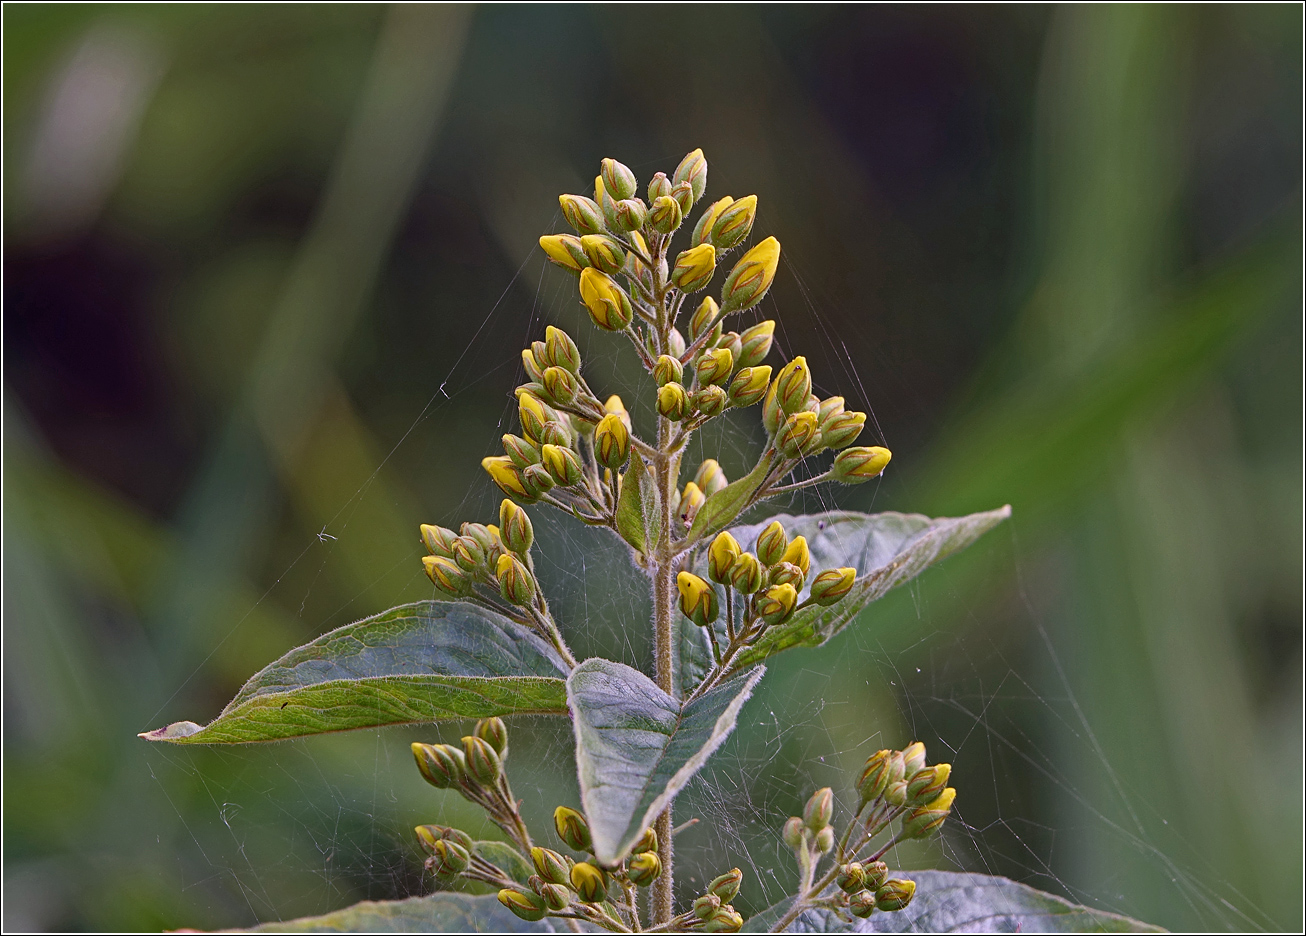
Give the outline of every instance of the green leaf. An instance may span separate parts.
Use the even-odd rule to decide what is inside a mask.
[[[565,666],[554,650],[530,630],[498,614],[471,604],[424,601],[399,607],[330,632],[280,658],[252,677],[213,722],[203,727],[187,720],[139,735],[144,739],[180,743],[228,744],[278,740],[328,732],[459,718],[481,718],[518,713],[566,714]]]
[[[811,554],[810,581],[819,571],[845,566],[857,568],[858,578],[850,594],[832,607],[809,606],[796,612],[788,621],[765,632],[756,644],[739,653],[734,665],[738,670],[758,663],[775,653],[797,646],[819,646],[854,620],[866,605],[968,545],[1010,515],[1009,506],[958,518],[929,518],[922,515],[888,512],[874,515],[837,511],[801,516],[780,515],[752,525],[731,529],[732,534],[746,550],[752,548],[758,534],[773,520],[780,520],[790,537],[805,535]],[[687,629],[702,630],[681,618],[681,681],[687,693],[694,675],[711,665],[710,649],[704,636],[687,633]],[[701,574],[707,574],[705,553],[696,562]],[[718,633],[724,636],[724,618],[719,622]]]
[[[575,669],[566,684],[577,743],[576,755],[583,807],[590,824],[596,857],[604,865],[616,864],[734,729],[738,713],[764,671],[761,667],[719,685],[685,707],[640,672],[622,664],[601,659],[589,659]]]
[[[364,901],[342,910],[315,917],[306,917],[284,922],[265,923],[243,931],[248,932],[289,932],[360,933],[369,932],[504,933],[551,933],[568,931],[563,921],[546,918],[534,923],[522,920],[508,910],[492,895],[476,896],[447,892],[438,892],[428,896],[395,901]]]
[[[1002,877],[979,874],[936,871],[903,873],[918,885],[913,901],[900,912],[874,912],[870,918],[846,922],[828,910],[809,910],[802,914],[784,932],[794,933],[989,932],[1164,932],[1161,928],[1109,912],[1088,908]],[[747,920],[744,932],[768,932],[784,915],[792,903],[788,899]]]
[[[616,510],[616,524],[618,533],[631,545],[642,552],[646,551],[646,545],[658,541],[661,525],[656,486],[652,476],[637,453],[632,453],[629,468],[623,477]]]
[[[775,450],[769,449],[749,474],[729,484],[724,488],[707,498],[694,520],[689,533],[689,540],[693,542],[714,534],[723,529],[751,504],[753,496],[765,480],[773,465]]]

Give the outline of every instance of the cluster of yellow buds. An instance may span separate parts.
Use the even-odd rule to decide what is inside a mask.
[[[455,789],[467,800],[484,808],[491,819],[522,845],[521,818],[504,770],[504,763],[508,754],[508,735],[504,722],[497,717],[477,721],[471,735],[461,738],[461,745],[413,743],[411,747],[419,771],[425,780],[438,789]],[[506,872],[475,852],[475,844],[466,833],[449,827],[428,824],[415,827],[416,837],[427,855],[425,868],[438,877],[464,876],[493,885],[510,879]]]
[[[419,771],[425,780],[438,789],[455,789],[472,802],[481,802],[483,791],[500,789],[504,776],[503,763],[508,753],[507,731],[504,722],[498,718],[478,720],[471,735],[463,737],[461,749],[449,744],[429,744],[414,742],[411,746]]]
[[[525,510],[506,498],[501,504],[499,525],[487,525],[468,522],[461,525],[459,534],[441,526],[425,524],[421,526],[421,540],[428,553],[423,559],[424,569],[436,588],[449,598],[460,599],[473,597],[477,584],[497,588],[503,600],[514,606],[534,607],[539,591],[531,566],[529,551],[533,542],[533,527]]]
[[[867,418],[865,413],[845,409],[844,397],[835,396],[822,400],[812,393],[812,376],[805,357],[797,356],[781,369],[767,391],[762,408],[763,423],[777,451],[786,459],[798,459],[826,450],[844,450],[835,458],[830,477],[845,484],[857,484],[878,476],[892,457],[889,450],[879,446],[849,448],[862,432]]]
[[[837,901],[836,906],[845,906],[853,916],[864,919],[868,917],[876,910],[891,912],[903,909],[910,903],[916,888],[915,882],[907,879],[889,878],[887,865],[881,861],[864,863],[853,861],[840,866],[836,880],[842,899]]]
[[[797,610],[811,604],[830,606],[844,598],[855,584],[856,570],[850,567],[823,570],[811,578],[808,596],[801,603],[798,597],[810,579],[811,555],[806,538],[800,534],[790,539],[780,521],[773,521],[759,533],[753,552],[745,552],[730,532],[719,533],[708,548],[707,559],[708,581],[690,572],[680,572],[677,580],[681,611],[698,626],[708,627],[718,618],[720,605],[714,583],[725,587],[728,596],[731,589],[740,593],[742,620],[737,632],[741,638],[758,633],[761,629],[783,623]]]
[[[739,868],[734,868],[727,872],[718,876],[708,883],[704,894],[693,901],[692,912],[698,931],[709,933],[730,933],[737,932],[743,927],[743,918],[730,903],[739,892],[742,880],[742,873]]]
[[[805,805],[802,817],[790,817],[783,827],[782,838],[786,845],[799,856],[806,854],[809,860],[830,852],[834,846],[834,832],[831,822],[833,815],[833,793],[829,787],[816,790]]]
[[[611,920],[609,908],[605,904],[614,885],[647,887],[661,875],[661,865],[657,853],[657,837],[652,827],[646,830],[627,859],[614,868],[601,867],[593,858],[592,843],[588,822],[579,811],[560,805],[554,813],[555,830],[560,840],[570,848],[588,855],[590,859],[579,861],[551,849],[538,846],[531,847],[529,855],[535,871],[525,886],[515,885],[499,889],[498,900],[520,918],[530,921],[542,919],[546,915],[572,909],[574,915],[601,923]]]
[[[946,763],[927,765],[925,747],[922,742],[915,742],[901,751],[879,750],[867,760],[858,784],[862,808],[885,806],[902,815],[902,839],[925,838],[938,830],[949,816],[957,791],[948,785],[952,766]]]

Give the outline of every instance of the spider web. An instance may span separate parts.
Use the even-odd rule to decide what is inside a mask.
[[[1025,590],[1019,516],[973,547],[993,579],[1017,582],[1014,598],[999,613],[966,594],[948,563],[888,597],[827,646],[777,656],[733,735],[677,801],[676,821],[698,820],[676,838],[679,899],[690,900],[707,878],[737,865],[746,872],[738,906],[747,916],[791,894],[797,873],[778,832],[818,786],[833,786],[846,822],[852,784],[865,758],[877,749],[924,740],[932,762],[952,761],[959,800],[940,840],[902,845],[885,856],[892,868],[935,868],[1000,873],[1098,908],[1136,914],[1137,896],[1124,881],[1083,869],[1063,842],[1088,834],[1111,836],[1154,864],[1204,926],[1238,929],[1277,928],[1245,900],[1206,858],[1167,829],[1164,797],[1128,786],[1103,750],[1068,678],[1045,612]],[[189,901],[212,908],[212,925],[244,925],[325,912],[362,899],[389,899],[431,892],[411,830],[422,821],[455,825],[478,837],[500,837],[477,811],[454,794],[430,790],[419,778],[407,749],[412,740],[456,742],[469,723],[352,732],[267,746],[204,749],[152,746],[142,756],[164,796],[184,777],[204,792],[203,822],[186,822],[196,812],[168,799],[190,845],[182,857]],[[544,322],[562,323],[579,343],[594,392],[622,394],[638,429],[654,419],[646,382],[628,380],[633,358],[625,342],[578,325],[572,280],[552,273],[537,251],[523,262],[448,373],[432,379],[430,398],[383,460],[266,594],[300,610],[367,499],[383,466],[405,446],[439,437],[443,421],[471,394],[504,393],[497,434],[517,430],[511,388],[524,379],[516,350],[542,335]],[[590,530],[543,508],[534,510],[540,580],[578,658],[602,655],[650,670],[649,587],[608,532]],[[579,805],[570,724],[561,718],[510,718],[509,776],[537,841],[556,847],[550,817],[555,804]],[[765,317],[778,320],[773,366],[804,349],[815,364],[818,395],[841,394],[870,417],[861,444],[888,444],[875,417],[876,381],[869,384],[821,309],[821,297],[788,254],[785,268],[798,282],[815,335],[791,335],[774,297],[730,325],[738,331]],[[696,435],[684,459],[682,483],[704,457],[717,457],[730,477],[742,475],[761,449],[762,435],[756,408],[727,415]],[[769,503],[765,513],[877,508],[877,482],[855,489],[814,488]],[[472,486],[445,524],[494,518],[501,494],[486,481]],[[506,316],[521,316],[520,344],[506,349],[488,337]],[[286,573],[302,562],[317,566],[303,595],[291,594]],[[1055,795],[1062,828],[1038,823]],[[321,631],[357,616],[348,605],[321,623]],[[1094,776],[1076,775],[1068,765],[1095,764]],[[799,479],[825,469],[808,463],[795,474]],[[409,585],[425,579],[415,561]],[[496,445],[466,458],[499,454]]]

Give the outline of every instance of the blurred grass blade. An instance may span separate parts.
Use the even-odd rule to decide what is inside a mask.
[[[564,665],[552,648],[526,628],[496,614],[465,603],[427,602],[403,606],[330,632],[281,658],[252,677],[215,721],[203,727],[187,720],[139,735],[147,740],[215,744],[269,741],[337,731],[458,718],[482,718],[517,713],[566,714]]]

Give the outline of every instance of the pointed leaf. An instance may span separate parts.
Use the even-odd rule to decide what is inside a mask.
[[[837,511],[801,516],[780,515],[752,525],[730,530],[743,548],[751,550],[758,534],[773,520],[779,520],[790,537],[805,535],[812,556],[808,582],[820,571],[841,567],[856,567],[858,575],[851,593],[832,607],[809,606],[796,612],[788,621],[765,632],[758,642],[738,655],[735,666],[739,670],[760,662],[775,653],[797,646],[819,646],[850,623],[870,603],[971,543],[1010,515],[1010,506],[958,518],[929,518],[923,515],[888,512],[874,515]],[[685,634],[686,628],[700,630],[682,619],[680,644],[682,683],[710,664],[710,650],[704,637]],[[705,574],[706,554],[697,559],[701,574]]]
[[[215,720],[203,728],[193,722],[180,722],[140,735],[147,739],[180,743],[240,743],[277,740],[327,732],[458,718],[480,718],[517,713],[566,714],[565,666],[554,650],[533,632],[498,614],[467,603],[425,601],[400,607],[330,632],[290,652],[252,677]]]
[[[1083,932],[1164,932],[1161,928],[1109,912],[1088,908],[1002,877],[979,874],[935,871],[901,873],[918,884],[914,898],[906,908],[895,912],[875,912],[868,919],[844,921],[828,910],[807,910],[784,931],[791,933],[1016,932],[1074,933]],[[784,901],[746,921],[744,932],[768,932],[783,918],[792,901]]]
[[[637,453],[632,453],[629,467],[622,480],[616,511],[617,531],[628,543],[641,552],[646,551],[646,545],[657,541],[660,531],[660,514],[654,480]]]
[[[769,449],[751,472],[708,497],[694,519],[689,535],[690,542],[713,535],[726,527],[751,503],[753,496],[765,480],[773,465],[775,453],[774,449]]]
[[[605,866],[617,863],[734,729],[739,711],[764,671],[761,667],[718,686],[684,707],[642,673],[623,664],[592,658],[579,665],[568,680],[568,698],[574,721],[582,803],[590,825],[596,856]]]
[[[261,924],[243,932],[391,933],[418,932],[452,933],[551,933],[568,931],[564,921],[546,918],[538,922],[527,922],[515,916],[492,895],[474,896],[458,893],[438,892],[428,896],[394,901],[364,901],[347,908],[320,916]]]

